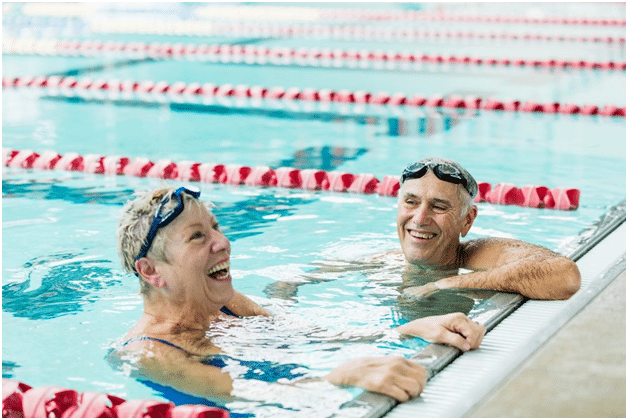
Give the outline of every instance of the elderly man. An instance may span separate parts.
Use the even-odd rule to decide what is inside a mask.
[[[533,299],[567,299],[580,288],[580,272],[574,262],[545,248],[513,239],[497,238],[482,238],[461,242],[460,238],[467,235],[478,213],[473,200],[478,191],[478,186],[472,175],[456,162],[440,158],[427,158],[411,164],[403,171],[400,181],[397,227],[402,250],[407,262],[419,268],[458,269],[469,269],[471,273],[449,276],[420,286],[404,288],[404,293],[416,296],[425,296],[440,289],[463,288],[486,289],[517,293]]]

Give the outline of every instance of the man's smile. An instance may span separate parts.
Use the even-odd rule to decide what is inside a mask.
[[[406,229],[408,233],[411,237],[423,240],[427,240],[432,239],[438,235],[435,233],[428,232],[410,229]]]

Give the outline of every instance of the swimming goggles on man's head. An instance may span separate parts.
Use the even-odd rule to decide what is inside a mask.
[[[159,228],[165,227],[175,219],[184,209],[182,194],[185,193],[197,199],[200,197],[200,190],[196,189],[189,189],[184,187],[180,187],[170,196],[164,197],[161,202],[156,211],[145,241],[138,255],[135,260],[145,257],[150,248]],[[170,201],[172,197],[176,197],[178,204],[166,214],[161,214],[164,205]]]
[[[435,176],[439,179],[446,182],[462,185],[472,198],[477,194],[478,190],[477,184],[473,180],[468,178],[460,169],[453,165],[448,163],[434,162],[415,162],[404,169],[401,177],[400,184],[402,184],[409,179],[417,179],[422,177],[427,173],[428,169],[431,169]]]

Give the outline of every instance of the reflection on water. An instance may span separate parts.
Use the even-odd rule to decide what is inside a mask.
[[[418,318],[457,312],[468,314],[484,300],[490,298],[495,292],[488,290],[452,289],[442,289],[420,297],[403,293],[406,288],[421,286],[452,276],[460,274],[466,270],[443,270],[407,264],[399,251],[383,255],[351,261],[327,261],[315,265],[312,269],[290,281],[276,281],[268,285],[264,291],[267,297],[299,302],[299,287],[310,286],[308,294],[329,292],[340,286],[345,291],[347,285],[360,287],[359,296],[383,308],[391,308],[393,325],[397,326]]]
[[[2,286],[2,306],[3,312],[10,313],[14,316],[37,320],[54,318],[76,313],[82,311],[84,304],[93,302],[98,298],[93,296],[93,291],[105,289],[121,281],[120,277],[104,266],[109,265],[110,261],[90,256],[68,253],[61,253],[33,259],[25,263],[21,274],[13,272],[14,276],[25,277],[22,281],[6,283]]]
[[[234,395],[239,400],[225,404],[230,411],[238,413],[249,413],[257,417],[328,417],[332,415],[343,417],[361,416],[369,407],[354,406],[345,408],[341,405],[350,401],[361,391],[353,388],[342,389],[323,381],[315,380],[347,360],[353,358],[390,354],[391,349],[397,348],[402,355],[402,340],[391,329],[371,328],[350,328],[335,314],[336,328],[332,329],[323,326],[326,322],[310,315],[321,311],[288,312],[286,306],[280,302],[269,302],[265,305],[276,315],[269,318],[264,317],[229,320],[217,325],[206,335],[229,356],[225,369],[234,377]],[[275,376],[275,382],[270,381],[270,376]],[[259,380],[253,379],[253,375],[259,375]],[[351,343],[349,352],[347,345]]]

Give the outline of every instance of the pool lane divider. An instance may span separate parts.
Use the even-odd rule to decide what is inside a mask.
[[[201,404],[195,405],[190,404],[176,406],[171,402],[165,402],[147,399],[127,400],[106,393],[88,392],[82,392],[58,386],[46,386],[34,387],[13,379],[2,378],[2,417],[19,418],[157,418],[230,418],[229,411]]]
[[[31,150],[13,150],[9,148],[3,148],[2,153],[3,166],[18,168],[49,170],[79,171],[88,173],[160,178],[184,181],[238,185],[303,189],[305,190],[375,194],[382,196],[397,196],[400,186],[398,176],[388,175],[383,177],[381,181],[370,173],[354,174],[338,171],[328,171],[313,169],[299,169],[288,167],[273,169],[267,166],[259,166],[255,167],[186,161],[174,162],[165,158],[154,163],[145,157],[133,158],[114,156],[103,156],[92,154],[81,156],[73,152],[62,155],[52,151],[47,151],[40,154]],[[486,182],[481,182],[474,202],[563,210],[574,210],[579,207],[580,191],[574,188],[550,188],[543,186],[527,185],[520,188],[510,183],[499,183],[494,186]]]
[[[409,11],[385,11],[350,9],[324,9],[318,11],[320,20],[329,19],[367,21],[409,21],[432,22],[452,22],[481,23],[536,24],[559,25],[616,26],[626,26],[626,19],[609,18],[592,18],[581,16],[576,17],[570,16],[542,17],[535,17],[512,15],[454,14],[439,12]]]
[[[91,33],[107,33],[142,34],[184,36],[214,36],[288,38],[327,39],[354,41],[393,42],[414,42],[418,39],[432,39],[436,40],[453,39],[470,39],[486,41],[538,41],[625,44],[625,37],[601,36],[577,36],[545,34],[529,34],[497,32],[477,32],[456,30],[444,31],[432,31],[409,27],[370,25],[341,25],[305,24],[291,25],[266,23],[252,24],[200,21],[159,22],[157,25],[154,20],[143,19],[125,20],[93,20],[90,24]]]
[[[155,82],[147,80],[143,81],[93,79],[87,78],[64,77],[56,76],[2,77],[2,88],[47,88],[48,94],[72,96],[72,92],[96,96],[104,92],[114,95],[129,93],[141,95],[163,95],[160,100],[181,102],[192,101],[199,98],[208,99],[227,97],[257,100],[274,100],[325,103],[342,103],[362,105],[381,105],[397,107],[423,107],[533,113],[595,115],[611,117],[626,117],[626,109],[611,105],[606,105],[601,108],[596,105],[578,105],[566,103],[540,103],[532,101],[521,102],[517,100],[501,101],[489,98],[451,96],[446,98],[440,95],[434,95],[428,98],[420,94],[407,96],[403,93],[390,94],[386,92],[371,93],[363,91],[358,91],[304,88],[291,87],[287,89],[279,86],[269,87],[225,84],[223,85],[176,82],[170,84],[164,81]]]
[[[337,20],[366,22],[364,21],[427,22],[486,23],[507,24],[536,24],[573,26],[577,25],[588,26],[626,26],[626,20],[609,16],[605,17],[595,17],[560,15],[549,17],[532,17],[523,15],[469,14],[455,14],[439,12],[409,11],[391,11],[352,9],[316,9],[316,17],[313,16],[313,9],[307,8],[312,21],[324,21]],[[78,21],[77,16],[64,14],[58,10],[54,10],[54,16],[44,16],[45,12],[31,14],[22,9],[23,16],[10,16],[2,20],[12,24],[20,23],[26,26],[38,26],[32,22],[38,23],[42,26],[53,26],[66,27],[67,21]],[[211,20],[214,6],[198,8],[195,13],[200,20]],[[259,11],[259,7],[255,9],[248,7],[247,11]],[[238,8],[232,8],[237,14]],[[292,12],[292,8],[284,8]],[[277,6],[272,6],[277,10]]]
[[[87,41],[10,39],[4,38],[2,44],[3,54],[33,54],[47,56],[75,56],[90,57],[111,54],[124,54],[135,58],[168,59],[182,59],[226,63],[266,65],[294,65],[318,67],[349,68],[367,68],[372,70],[396,68],[418,64],[464,65],[477,65],[511,67],[613,70],[626,71],[626,62],[606,62],[557,60],[490,58],[402,52],[388,51],[346,50],[326,48],[303,48],[271,47],[244,45],[212,44],[152,43],[91,40]]]

